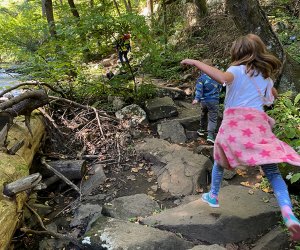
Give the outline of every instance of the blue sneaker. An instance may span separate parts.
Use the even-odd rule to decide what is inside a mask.
[[[209,135],[207,137],[207,142],[209,142],[213,144],[215,143],[215,140],[213,136]]]
[[[291,234],[291,239],[295,241],[299,241],[300,239],[300,223],[298,219],[292,214],[285,214],[287,215],[283,216],[283,219],[288,229]]]
[[[219,207],[219,205],[218,198],[211,195],[210,192],[208,193],[204,193],[201,198],[203,202],[207,203],[209,206],[213,207],[217,208],[215,207]]]

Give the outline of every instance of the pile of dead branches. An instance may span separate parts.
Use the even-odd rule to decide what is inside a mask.
[[[49,157],[72,158],[91,160],[95,163],[115,163],[119,165],[127,159],[130,155],[128,148],[130,141],[130,129],[124,122],[120,122],[112,116],[107,115],[104,111],[100,111],[95,108],[87,106],[79,105],[73,102],[68,103],[64,100],[58,98],[55,103],[51,104],[44,113],[47,118],[48,136],[43,153]]]

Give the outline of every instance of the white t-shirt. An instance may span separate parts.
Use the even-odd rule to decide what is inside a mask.
[[[266,104],[263,97],[264,96],[269,100],[273,100],[272,92],[273,82],[270,78],[265,79],[260,73],[256,76],[251,77],[246,74],[246,65],[240,65],[238,66],[230,66],[227,70],[227,72],[233,73],[234,77],[234,81],[226,86],[225,109],[235,107],[249,107],[257,109],[263,111],[263,106]],[[259,94],[258,88],[261,92]]]

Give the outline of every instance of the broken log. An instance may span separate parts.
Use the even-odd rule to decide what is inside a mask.
[[[42,177],[40,173],[36,173],[22,178],[10,183],[4,185],[3,192],[3,194],[9,197],[13,197],[14,196],[18,193],[29,190],[35,189],[36,186],[39,185],[42,179]]]
[[[62,174],[67,178],[71,180],[78,180],[82,179],[86,171],[86,166],[87,164],[85,160],[60,160],[56,161],[47,161],[47,165],[48,164],[53,168]],[[37,172],[40,172],[45,179],[54,175],[53,171],[47,169],[45,165],[39,165],[38,168]]]
[[[41,159],[41,163],[46,166],[46,168],[50,170],[61,179],[70,186],[81,195],[80,189],[73,183],[71,181],[58,171],[48,164],[46,162],[45,157],[42,157]]]
[[[35,113],[31,116],[32,124],[31,122],[32,131],[34,136],[32,138],[24,123],[24,119],[20,117],[15,118],[15,122],[8,131],[7,140],[8,144],[7,147],[10,148],[23,138],[25,140],[24,144],[15,155],[10,155],[5,152],[0,152],[0,225],[1,223],[0,232],[0,249],[8,249],[12,238],[16,229],[22,218],[22,210],[24,203],[28,198],[25,192],[18,193],[15,198],[8,198],[3,195],[3,184],[12,182],[16,180],[29,175],[29,170],[34,156],[40,146],[40,143],[45,131],[43,120],[43,117]]]

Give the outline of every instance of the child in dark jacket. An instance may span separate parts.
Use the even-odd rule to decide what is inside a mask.
[[[207,121],[207,130],[208,134],[207,137],[207,141],[214,144],[215,137],[215,133],[216,129],[219,110],[219,98],[222,87],[219,83],[214,80],[207,75],[203,73],[199,77],[196,82],[195,97],[192,104],[200,103],[201,107],[200,128],[197,132],[201,137],[206,130],[204,127]]]

